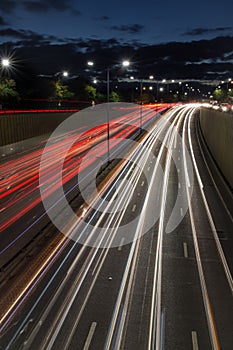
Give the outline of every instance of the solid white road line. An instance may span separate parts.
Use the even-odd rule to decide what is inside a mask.
[[[192,338],[192,342],[193,350],[197,350],[199,349],[197,336],[197,332],[193,331],[191,333]]]
[[[123,244],[125,240],[125,237],[122,237],[122,238],[119,245],[118,250],[119,251],[123,250],[122,249]]]
[[[137,204],[134,204],[132,210],[132,212],[135,212],[137,206],[135,205]]]
[[[88,350],[89,348],[94,334],[97,324],[96,322],[93,322],[90,328],[85,344],[83,348],[83,350]]]
[[[188,250],[187,243],[185,242],[183,242],[184,256],[186,258],[188,258]]]

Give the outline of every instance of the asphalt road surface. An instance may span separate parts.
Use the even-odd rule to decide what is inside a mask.
[[[125,150],[125,158],[99,188],[91,202],[77,219],[66,222],[66,234],[55,248],[51,248],[48,254],[30,270],[31,280],[25,277],[18,286],[21,291],[14,300],[12,293],[7,298],[4,294],[5,308],[2,304],[0,349],[71,350],[106,350],[110,349],[139,350],[182,350],[215,349],[232,350],[233,346],[233,253],[233,218],[216,186],[208,165],[208,157],[202,143],[198,122],[199,105],[183,105],[173,107],[153,123],[135,146]],[[12,288],[9,282],[2,286],[6,292]]]

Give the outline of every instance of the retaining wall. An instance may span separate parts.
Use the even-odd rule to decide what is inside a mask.
[[[3,146],[27,139],[33,137],[52,132],[62,121],[72,114],[72,112],[57,112],[53,113],[20,113],[4,114],[0,115],[0,146]]]
[[[205,140],[215,160],[230,186],[233,190],[233,113],[222,112],[203,107],[201,108],[200,119],[201,130],[202,130]]]

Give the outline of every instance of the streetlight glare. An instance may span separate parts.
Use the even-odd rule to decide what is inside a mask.
[[[151,75],[150,74],[149,79],[153,80],[155,78],[153,77],[155,76]]]
[[[122,64],[124,67],[128,67],[130,64],[131,63],[127,60],[124,60],[122,63]]]
[[[94,62],[92,61],[88,61],[87,64],[89,66],[93,66],[94,64]]]
[[[6,58],[2,59],[2,66],[5,67],[9,67],[10,65],[10,60]]]
[[[67,71],[64,71],[63,74],[64,77],[68,77],[68,75],[69,75]]]

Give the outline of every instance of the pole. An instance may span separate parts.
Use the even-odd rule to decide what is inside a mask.
[[[142,88],[143,82],[141,78],[140,83],[140,102],[141,106],[140,111],[140,133],[142,132],[142,102],[143,104],[142,99]]]
[[[157,98],[157,104],[159,101],[158,102],[159,94],[159,84],[157,79],[157,90],[156,91],[157,95],[156,100]]]
[[[109,100],[110,100],[109,96],[110,84],[109,77],[110,73],[109,72],[110,70],[108,66],[107,71],[107,161],[109,164],[110,160],[110,135],[109,118]]]

